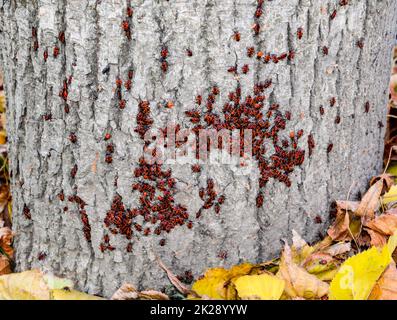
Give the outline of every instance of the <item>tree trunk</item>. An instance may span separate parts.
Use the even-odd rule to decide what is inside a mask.
[[[357,198],[366,188],[370,177],[381,170],[391,48],[395,34],[397,1],[348,0],[346,6],[338,0],[309,1],[305,0],[264,1],[262,16],[254,0],[191,0],[187,1],[139,0],[59,0],[0,0],[1,56],[8,107],[8,128],[12,176],[16,261],[18,270],[40,267],[75,280],[80,289],[109,296],[124,280],[146,288],[160,288],[168,282],[155,261],[157,255],[178,275],[190,269],[196,277],[209,267],[221,265],[228,266],[247,260],[254,262],[270,258],[281,249],[280,239],[289,239],[293,228],[309,241],[317,240],[320,232],[326,229],[330,204],[335,199]],[[217,126],[200,117],[200,124],[209,128],[232,127],[246,118],[251,127],[262,131],[267,151],[261,155],[254,149],[254,164],[251,174],[244,174],[228,165],[201,165],[201,172],[192,172],[192,165],[160,164],[157,178],[148,177],[139,163],[143,148],[142,135],[150,128],[164,128],[172,121],[188,129],[196,126],[185,112],[194,108],[198,94],[202,96],[202,112],[214,116]],[[237,110],[249,104],[247,96],[255,98],[256,107],[261,108],[260,99],[264,96],[262,115],[255,114],[258,120],[239,114],[232,119],[224,107],[230,92],[235,92],[229,108]],[[140,189],[145,184],[155,186],[155,198],[145,197]],[[164,187],[175,200],[159,198],[161,180],[171,184]],[[215,100],[213,113],[206,112],[208,97]],[[284,166],[273,155],[288,157]],[[155,205],[166,208],[161,217]],[[254,47],[253,57],[248,57],[248,47]],[[260,127],[266,119],[271,127],[265,129]],[[237,72],[228,69],[237,65]],[[126,12],[129,5],[134,12]],[[211,178],[215,188],[211,192]]]

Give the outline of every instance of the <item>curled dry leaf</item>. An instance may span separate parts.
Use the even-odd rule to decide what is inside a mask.
[[[339,242],[341,243],[337,243],[324,250],[324,252],[329,254],[334,257],[348,252],[351,250],[351,243],[349,242]]]
[[[176,289],[184,295],[190,295],[194,297],[199,298],[200,296],[195,292],[184,285],[181,282],[164,264],[158,256],[156,259],[160,267],[166,272],[168,277],[170,281],[175,287]]]
[[[11,245],[12,245],[13,238],[13,234],[10,228],[6,227],[2,228],[0,228],[0,248],[8,257],[12,258],[14,253],[13,249]]]
[[[0,186],[0,212],[3,212],[5,208],[8,204],[10,197],[9,186],[5,184],[4,184]]]
[[[370,219],[374,219],[375,213],[378,209],[380,204],[380,199],[382,192],[385,179],[381,178],[374,184],[373,184],[364,196],[361,201],[359,206],[355,212],[356,215],[365,218]]]
[[[387,236],[378,232],[374,230],[368,229],[370,228],[365,228],[365,233],[366,231],[369,235],[370,239],[370,243],[371,245],[376,247],[380,247],[384,246],[387,242]]]
[[[328,230],[327,232],[331,239],[335,241],[342,241],[346,240],[351,239],[351,236],[349,230],[350,220],[348,212],[341,213],[343,212],[337,214],[337,216],[333,224]]]
[[[389,191],[390,189],[394,184],[394,176],[388,173],[384,173],[371,179],[370,183],[371,187],[373,185],[380,180],[384,181],[383,182],[383,187],[382,194],[383,194]]]
[[[359,207],[360,203],[359,201],[353,201],[339,200],[337,201],[336,202],[336,208],[338,213],[341,211],[348,211],[353,212],[357,211],[358,207]]]
[[[111,298],[111,300],[169,300],[169,297],[165,294],[161,292],[152,290],[149,290],[140,292],[132,285],[127,283],[125,284],[124,284],[115,292]]]
[[[396,265],[394,261],[392,261],[386,270],[377,282],[374,287],[369,297],[369,300],[397,300],[397,272]]]
[[[366,227],[371,229],[381,234],[391,236],[397,228],[397,214],[390,213],[386,212],[386,213],[379,216],[374,219],[367,222],[365,224]]]
[[[291,248],[286,244],[283,251],[281,259],[280,268],[277,276],[284,280],[285,280],[285,292],[289,297],[293,298],[300,297],[308,299],[320,298],[328,294],[328,284],[320,280],[315,276],[309,273],[304,269],[295,264],[292,259]]]
[[[339,241],[352,240],[352,237],[358,236],[361,230],[361,220],[354,216],[354,211],[358,210],[360,203],[353,201],[336,201],[336,205],[337,215],[335,220],[333,224],[327,232],[330,237],[333,241]]]
[[[380,247],[386,244],[388,237],[392,235],[397,228],[397,215],[391,209],[387,212],[379,216],[372,220],[364,222],[365,226],[366,226],[365,231],[369,234],[370,238],[370,242],[372,246]]]
[[[165,294],[161,292],[153,290],[148,290],[146,291],[141,291],[139,295],[140,297],[140,299],[149,300],[169,300],[169,297]]]
[[[130,284],[123,284],[113,295],[111,298],[111,300],[134,300],[138,299],[138,291],[135,287]]]

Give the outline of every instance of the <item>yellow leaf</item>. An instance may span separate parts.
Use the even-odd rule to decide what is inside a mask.
[[[292,257],[291,250],[286,243],[281,259],[279,272],[278,272],[277,276],[285,280],[285,291],[288,296],[292,298],[301,297],[307,299],[320,298],[328,294],[328,284],[320,280],[315,276],[309,273],[304,269],[300,267],[294,263]]]
[[[84,293],[73,290],[73,283],[69,280],[57,277],[50,274],[46,274],[38,270],[31,270],[23,272],[0,276],[0,300],[48,300],[52,299],[61,300],[77,300],[98,299],[98,297],[91,296]]]
[[[50,292],[47,285],[44,280],[42,273],[38,270],[32,270],[23,272],[0,276],[0,300],[50,300]]]
[[[98,297],[74,290],[66,289],[55,289],[50,292],[52,300],[105,300],[104,298]]]
[[[303,266],[309,273],[314,274],[318,274],[327,271],[331,270],[336,269],[337,265],[337,263],[335,259],[329,254],[319,252],[321,253],[315,253],[306,259],[303,265]]]
[[[326,271],[315,274],[318,279],[322,281],[331,281],[336,275],[338,271],[338,269],[333,269],[329,270],[326,270]]]
[[[4,113],[5,111],[5,97],[3,92],[0,92],[0,113]]]
[[[236,292],[232,284],[231,285],[231,280],[238,277],[249,274],[253,270],[255,266],[249,263],[243,263],[243,264],[234,266],[229,270],[222,268],[214,268],[207,270],[207,271],[202,279],[198,280],[193,284],[192,289],[196,293],[201,296],[207,296],[213,299],[228,299],[228,300],[236,298]]]
[[[235,280],[234,282],[239,297],[244,300],[276,300],[280,299],[284,289],[285,285],[284,281],[272,275],[266,274],[259,275],[250,275],[242,276]]]
[[[397,232],[394,236],[390,237],[388,244],[384,246],[381,251],[375,247],[354,256],[348,259],[343,263],[334,279],[332,281],[330,287],[330,299],[337,300],[362,300],[367,299],[377,281],[391,261],[391,255],[395,248],[397,243]]]
[[[203,279],[197,280],[193,285],[191,289],[201,296],[204,295],[214,299],[225,299],[226,293],[225,282],[229,280],[229,272],[222,268],[214,268],[207,270]]]
[[[0,130],[0,145],[2,145],[6,144],[7,140],[6,139],[6,133],[3,129],[1,132]]]
[[[248,263],[244,263],[242,264],[233,266],[229,271],[229,278],[231,279],[236,277],[240,277],[240,276],[249,274],[254,267],[256,267],[252,264]]]

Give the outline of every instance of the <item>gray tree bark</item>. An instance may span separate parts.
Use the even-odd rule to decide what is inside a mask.
[[[391,48],[395,34],[397,1],[349,0],[347,5],[341,5],[339,0],[284,0],[264,1],[262,17],[253,19],[258,3],[253,0],[101,0],[0,0],[0,55],[5,78],[12,180],[16,260],[18,270],[40,267],[75,280],[78,287],[91,293],[110,295],[124,280],[146,288],[160,288],[168,282],[154,259],[158,255],[177,275],[191,269],[195,277],[211,266],[229,266],[244,261],[263,261],[280,251],[280,239],[288,239],[293,228],[309,241],[317,240],[319,232],[326,229],[330,204],[335,199],[345,199],[350,189],[351,199],[366,189],[369,178],[381,170]],[[203,166],[201,173],[193,173],[190,166],[163,166],[163,170],[172,169],[172,177],[176,179],[175,202],[187,208],[194,227],[177,226],[168,233],[144,235],[135,231],[131,240],[120,234],[113,235],[104,223],[115,196],[120,195],[126,208],[139,208],[139,193],[132,192],[131,185],[139,180],[133,173],[138,166],[142,142],[136,131],[139,101],[150,101],[153,126],[164,127],[172,118],[185,127],[193,127],[184,112],[193,108],[196,95],[203,95],[204,102],[214,85],[220,89],[214,109],[221,113],[229,93],[240,83],[243,98],[252,93],[253,85],[272,78],[272,86],[265,91],[265,106],[278,103],[282,112],[291,111],[292,118],[278,136],[288,138],[289,132],[305,129],[298,147],[305,151],[305,161],[290,174],[291,188],[273,178],[263,190],[264,207],[257,208],[258,176],[237,175],[227,166]],[[203,210],[200,219],[194,215],[204,203],[199,196],[199,189],[206,186],[207,179],[213,179],[217,193],[226,197],[218,215],[213,208]],[[126,103],[125,109],[119,109],[115,82],[118,76],[125,82],[129,70],[133,70],[132,90],[121,89]],[[280,54],[294,51],[296,57],[266,64],[255,58],[258,51]],[[166,46],[169,52],[167,73],[161,70],[161,50]],[[105,162],[106,145],[114,144],[113,163]],[[109,235],[112,250],[99,250],[105,234]],[[314,137],[315,147],[309,157],[308,136]],[[172,100],[176,106],[170,110],[157,104]],[[128,20],[132,40],[122,28],[123,20]],[[238,65],[239,77],[227,71],[233,65]],[[247,57],[247,47],[255,47],[254,58]],[[245,76],[240,70],[246,63],[250,70]],[[133,17],[127,17],[127,6],[133,7]],[[237,30],[242,37],[239,42],[233,36]],[[254,23],[262,27],[255,36]],[[108,131],[113,136],[107,141],[103,138]],[[133,250],[127,253],[126,247],[131,241]],[[54,58],[54,47],[59,47],[59,54]],[[303,31],[302,39],[298,39],[299,27]],[[164,246],[159,245],[160,238],[167,240]],[[64,85],[68,94],[61,97]],[[70,170],[78,168],[74,178]],[[91,241],[84,234],[90,233]]]

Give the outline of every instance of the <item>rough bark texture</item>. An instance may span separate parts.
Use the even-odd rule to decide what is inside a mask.
[[[177,274],[191,269],[196,277],[208,267],[223,265],[228,266],[247,260],[254,262],[269,258],[281,249],[280,239],[288,239],[293,228],[309,241],[316,240],[320,230],[325,230],[331,200],[346,198],[351,185],[351,199],[366,189],[369,178],[381,170],[384,130],[380,124],[385,122],[390,58],[397,13],[397,2],[393,0],[349,0],[347,6],[339,6],[339,0],[284,0],[264,1],[264,15],[259,19],[262,29],[257,37],[252,30],[256,0],[136,0],[129,2],[135,11],[130,23],[132,40],[128,41],[121,27],[129,0],[0,0],[0,55],[4,72],[8,107],[8,127],[12,173],[16,258],[18,270],[40,267],[74,279],[80,288],[93,293],[109,295],[124,281],[145,287],[161,288],[168,281],[155,262],[156,254]],[[105,233],[104,220],[116,193],[122,196],[126,206],[137,207],[138,199],[131,191],[142,143],[135,131],[139,99],[150,100],[156,127],[163,127],[171,118],[187,127],[191,126],[184,113],[194,105],[194,97],[199,93],[205,97],[215,84],[221,92],[217,108],[221,109],[229,91],[235,89],[237,80],[226,69],[236,64],[250,66],[249,74],[239,76],[244,97],[258,81],[271,78],[274,84],[266,93],[268,103],[279,102],[281,111],[291,110],[292,117],[281,137],[293,130],[304,129],[304,135],[299,144],[306,152],[306,160],[291,175],[292,186],[288,188],[280,182],[270,182],[266,188],[264,206],[258,210],[255,203],[258,190],[258,177],[236,175],[226,166],[207,166],[198,174],[192,174],[189,165],[171,167],[177,182],[176,200],[187,207],[193,221],[193,228],[177,227],[165,236],[167,243],[162,248],[156,235],[134,237],[132,254],[124,251],[128,241],[119,235],[110,235],[110,242],[117,249],[101,253],[99,246]],[[197,191],[212,177],[217,191],[227,197],[218,216],[211,208],[196,220],[194,214],[202,204]],[[296,52],[295,60],[266,64],[247,57],[246,48],[252,46],[265,52]],[[58,200],[57,195],[63,190],[65,197],[76,194],[85,201],[93,241],[87,243],[76,204]],[[114,90],[116,76],[125,77],[129,69],[134,70],[132,91],[122,93],[128,104],[123,111],[118,108]],[[104,132],[111,131],[115,150],[112,164],[105,163]],[[64,112],[64,101],[58,94],[68,76],[74,77],[68,89],[69,114]],[[161,72],[160,51],[165,44],[169,50],[169,71]],[[307,136],[312,133],[316,145],[312,157],[308,156]],[[171,110],[155,106],[163,100],[173,100],[176,106]],[[34,51],[33,26],[37,29],[38,51]],[[79,167],[75,179],[69,174],[75,163]],[[79,141],[73,145],[68,137],[74,131]],[[65,45],[59,43],[59,31],[65,31]],[[241,42],[234,41],[232,36],[237,29],[241,35]],[[53,58],[54,46],[60,47],[59,57]],[[303,38],[297,40],[298,27],[303,27]],[[45,121],[42,116],[51,113],[53,119]],[[23,208],[30,210],[31,219],[27,219]],[[322,117],[318,109],[322,104],[326,112]],[[316,215],[322,216],[323,223],[316,224]],[[43,58],[45,49],[50,53],[46,63]],[[186,48],[192,49],[193,57],[187,57]],[[37,259],[41,252],[48,254],[45,259]],[[336,97],[335,107],[330,106],[331,97]],[[332,152],[326,153],[330,142],[334,145]],[[370,104],[369,113],[364,112],[367,100]],[[328,47],[328,56],[323,51],[323,46]],[[338,13],[331,19],[334,8]],[[339,114],[340,124],[334,122]]]

